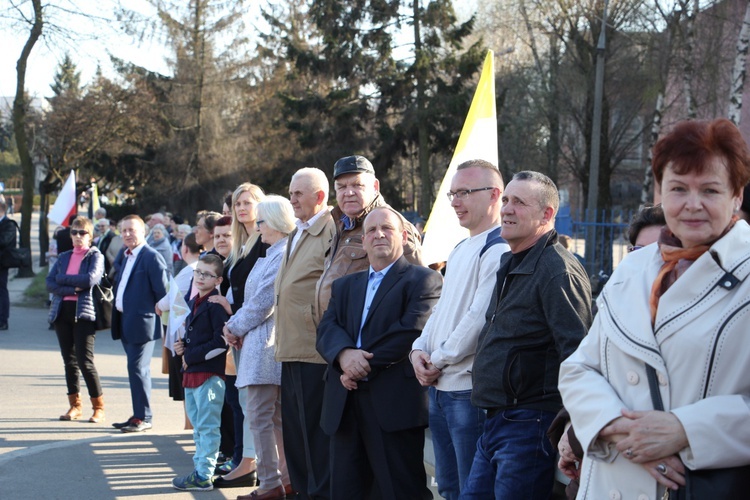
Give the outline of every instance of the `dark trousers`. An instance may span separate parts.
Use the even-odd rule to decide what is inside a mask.
[[[282,362],[281,391],[282,425],[284,440],[284,448],[290,480],[294,490],[299,492],[299,499],[318,499],[329,498],[330,492],[329,439],[320,426],[324,388],[323,378],[327,365],[301,362]]]
[[[9,295],[7,286],[8,280],[8,269],[0,267],[0,325],[8,323],[10,302],[9,301]]]
[[[239,403],[239,395],[235,383],[237,378],[236,375],[225,375],[226,387],[221,415],[221,438],[220,451],[227,457],[231,458],[236,465],[242,460],[243,441],[243,430],[242,432],[243,419],[240,419],[239,426],[236,421],[236,410],[242,415],[242,409]]]
[[[97,370],[94,363],[95,323],[84,319],[75,319],[77,301],[62,301],[57,319],[54,324],[64,364],[67,389],[69,395],[80,393],[79,374],[82,372],[88,391],[91,398],[102,396],[102,390]]]
[[[150,341],[141,344],[129,343],[122,339],[122,343],[126,354],[129,383],[131,392],[131,399],[134,417],[141,420],[150,422],[152,418],[152,410],[150,405],[151,383],[151,360],[153,356],[155,341]]]
[[[425,436],[423,427],[390,432],[383,431],[377,419],[374,404],[366,382],[360,382],[358,390],[349,392],[339,428],[331,438],[331,500],[346,500],[354,498],[373,500],[408,499],[433,499],[432,494],[426,484],[426,474],[423,461],[423,452]],[[399,408],[392,408],[396,413]]]

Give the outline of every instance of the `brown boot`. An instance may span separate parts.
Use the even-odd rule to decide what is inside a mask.
[[[80,397],[80,394],[70,394],[68,396],[70,407],[68,411],[64,414],[59,417],[60,420],[66,421],[73,420],[79,420],[82,416],[82,405]]]
[[[104,403],[103,399],[103,395],[95,398],[91,398],[92,407],[94,411],[93,415],[90,417],[89,422],[94,423],[100,423],[105,421]]]

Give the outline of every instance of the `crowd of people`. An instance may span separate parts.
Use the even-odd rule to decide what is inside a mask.
[[[589,279],[578,258],[564,247],[554,227],[560,200],[556,186],[545,174],[529,171],[516,173],[506,186],[498,168],[480,159],[459,164],[447,195],[467,238],[455,247],[439,273],[422,262],[420,232],[382,198],[373,166],[364,156],[347,156],[335,162],[332,181],[337,206],[329,207],[329,180],[319,168],[302,168],[291,177],[288,196],[268,195],[258,186],[244,182],[223,200],[222,212],[200,211],[192,228],[171,214],[127,215],[113,228],[105,214],[73,218],[67,232],[73,246],[64,252],[58,233],[56,260],[46,281],[52,297],[50,316],[63,356],[70,409],[60,419],[82,419],[79,373],[83,375],[94,412],[89,421],[104,422],[103,390],[94,362],[95,313],[91,291],[105,273],[115,283],[111,330],[126,352],[133,415],[113,426],[123,432],[142,432],[153,427],[150,362],[156,342],[164,338],[170,396],[183,403],[195,442],[192,472],[171,481],[181,491],[259,487],[238,499],[432,499],[423,463],[424,429],[431,428],[438,492],[445,499],[548,499],[552,494],[556,467],[570,478],[569,498],[687,498],[706,482],[727,495],[746,491],[750,480],[750,381],[742,372],[750,344],[743,342],[750,306],[750,228],[741,216],[750,204],[743,194],[750,179],[750,152],[736,127],[726,120],[679,123],[656,144],[653,167],[662,205],[643,209],[631,226],[629,252],[593,304]]]

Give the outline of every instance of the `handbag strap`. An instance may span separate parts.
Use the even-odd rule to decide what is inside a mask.
[[[663,402],[659,388],[659,384],[656,369],[646,363],[646,369],[649,388],[653,406],[655,410],[664,411],[664,407]]]

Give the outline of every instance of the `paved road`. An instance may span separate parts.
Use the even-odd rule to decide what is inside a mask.
[[[247,487],[190,493],[174,490],[171,486],[172,477],[191,472],[194,447],[191,431],[185,431],[182,405],[168,398],[167,376],[161,374],[160,350],[155,350],[152,366],[153,385],[154,429],[143,433],[124,434],[112,428],[110,423],[122,421],[132,415],[125,356],[120,343],[112,340],[109,331],[98,332],[96,348],[96,363],[104,390],[107,421],[101,424],[87,423],[91,411],[88,399],[84,399],[84,420],[68,422],[57,420],[68,408],[63,366],[55,333],[48,329],[46,308],[19,307],[23,293],[31,278],[10,280],[11,310],[8,331],[0,331],[0,394],[4,395],[0,407],[0,499],[14,500],[19,499],[101,500],[134,498],[213,499],[233,498],[251,491]],[[34,265],[38,263],[36,216],[32,225]],[[84,395],[86,385],[81,381]]]

